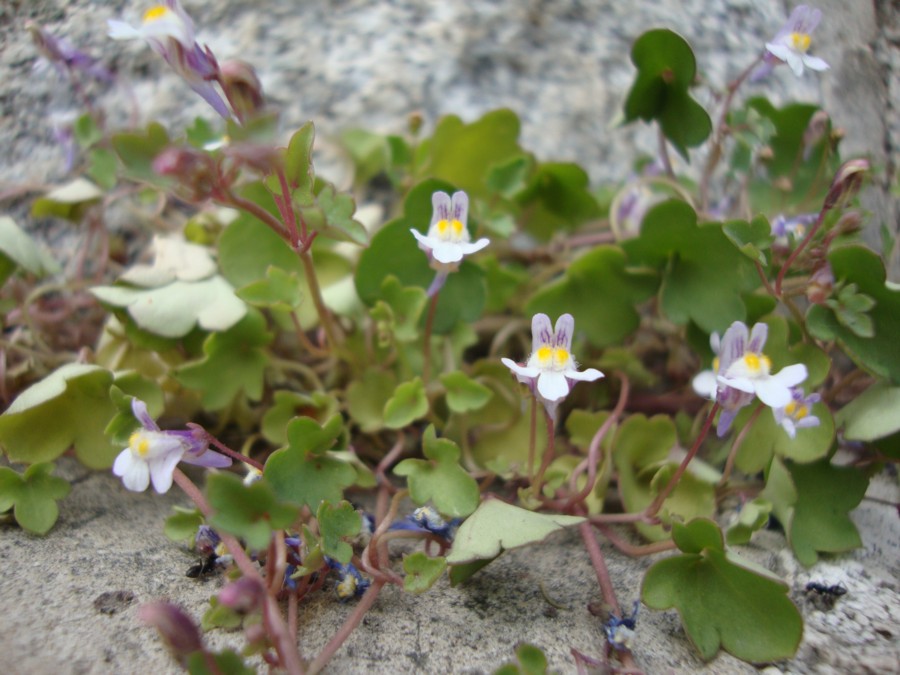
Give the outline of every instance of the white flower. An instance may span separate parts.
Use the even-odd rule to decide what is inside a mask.
[[[820,58],[807,55],[811,42],[811,34],[821,20],[822,14],[820,10],[803,5],[798,5],[793,11],[787,22],[776,35],[771,42],[766,43],[768,61],[773,57],[781,62],[786,62],[797,76],[802,76],[805,67],[817,71],[823,71],[829,68],[829,64]]]
[[[419,247],[428,254],[432,267],[440,272],[449,272],[457,269],[464,256],[474,253],[486,247],[490,243],[486,237],[472,243],[467,227],[467,217],[469,201],[465,192],[457,191],[451,197],[446,192],[437,192],[432,195],[433,211],[431,223],[426,236],[414,228],[410,230],[419,243]]]
[[[202,466],[220,468],[230,466],[231,462],[229,458],[209,450],[207,442],[190,430],[178,431],[162,431],[149,414],[145,402],[135,398],[132,402],[132,411],[142,426],[130,436],[128,446],[117,456],[112,469],[114,475],[121,477],[127,490],[141,492],[146,490],[151,481],[157,493],[166,493],[171,487],[175,467],[181,461]]]
[[[549,316],[539,313],[534,316],[532,321],[533,347],[532,353],[524,366],[506,358],[502,359],[503,364],[512,370],[518,380],[531,388],[537,398],[545,407],[548,413],[552,416],[557,406],[570,392],[576,381],[593,381],[603,377],[603,373],[593,368],[580,372],[570,350],[574,328],[574,318],[569,314],[560,315],[553,329]]]
[[[773,415],[775,420],[785,431],[791,439],[796,438],[796,429],[816,427],[820,425],[820,421],[818,417],[812,414],[812,406],[822,398],[816,393],[805,396],[800,387],[793,387],[792,392],[792,399],[783,407],[773,409]]]

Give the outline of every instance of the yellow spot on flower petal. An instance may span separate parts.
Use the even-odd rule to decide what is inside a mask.
[[[808,406],[802,403],[798,403],[795,401],[790,401],[785,407],[785,413],[789,416],[797,420],[801,420],[809,415],[809,410]]]
[[[805,52],[809,49],[811,42],[811,38],[809,34],[805,33],[793,32],[790,36],[792,46],[794,50],[806,53]]]
[[[570,354],[566,349],[562,348],[556,348],[554,351],[554,367],[563,369],[568,363],[570,359]]]
[[[449,222],[446,220],[441,220],[437,222],[436,226],[438,234],[445,238],[449,226]]]
[[[141,457],[146,457],[150,448],[149,442],[139,431],[132,434],[129,439],[129,446],[134,454],[136,454]]]
[[[743,357],[744,364],[753,375],[760,373],[765,376],[769,373],[771,366],[771,362],[769,358],[763,354],[746,353]]]
[[[547,368],[551,366],[553,357],[553,348],[546,345],[539,348],[536,353],[537,359],[541,368]]]
[[[454,219],[452,222],[452,227],[453,235],[458,238],[462,235],[464,225],[458,220]]]

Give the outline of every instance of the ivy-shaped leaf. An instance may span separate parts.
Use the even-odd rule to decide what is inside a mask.
[[[236,396],[243,392],[250,400],[259,400],[262,395],[265,370],[269,363],[269,357],[265,348],[272,341],[272,336],[266,329],[265,319],[257,310],[251,310],[241,321],[225,332],[211,334],[203,343],[204,359],[179,366],[175,374],[177,379],[185,386],[202,392],[204,406],[210,410],[219,410],[229,405]]]
[[[745,255],[752,260],[758,262],[764,267],[768,265],[765,251],[771,248],[774,238],[771,232],[771,227],[767,219],[760,215],[749,221],[736,220],[724,223],[723,232],[734,245]]]
[[[750,662],[767,662],[794,656],[802,637],[803,625],[800,613],[787,596],[788,586],[762,570],[757,571],[725,550],[721,532],[715,523],[706,519],[695,519],[685,525],[674,523],[672,534],[676,544],[683,553],[657,562],[646,573],[642,587],[642,601],[653,609],[677,608],[686,632],[704,660],[711,660],[721,648],[741,659]]]
[[[291,420],[299,416],[312,418],[321,423],[332,418],[338,412],[339,403],[334,396],[321,392],[305,393],[281,390],[273,393],[273,404],[263,416],[260,429],[264,437],[273,444],[284,445],[287,441],[287,427]]]
[[[109,397],[109,390],[113,380],[112,372],[98,366],[86,364],[66,364],[20,394],[0,417],[0,443],[11,462],[32,463],[51,461],[74,445],[77,458],[89,468],[104,469],[109,467],[121,448],[111,444],[104,434],[104,429],[117,411]]]
[[[58,508],[56,502],[69,494],[71,487],[67,480],[51,475],[54,468],[52,463],[43,462],[31,465],[22,475],[7,467],[0,467],[0,513],[13,509],[14,516],[18,524],[26,531],[43,536],[52,528],[58,517]]]
[[[412,500],[421,506],[431,500],[437,509],[444,515],[453,518],[464,517],[472,513],[478,505],[480,495],[477,482],[459,465],[460,449],[455,443],[445,438],[438,439],[432,424],[423,434],[423,453],[427,459],[406,459],[397,464],[393,471],[396,475],[407,476]]]
[[[399,429],[407,426],[415,420],[425,416],[428,411],[428,401],[425,391],[425,387],[420,377],[416,377],[411,381],[402,383],[398,386],[389,400],[385,403],[383,417],[385,426],[392,429]]]
[[[315,135],[315,129],[312,122],[306,122],[292,135],[285,153],[285,175],[290,186],[295,190],[312,193],[313,182],[314,178],[312,162],[312,151]]]
[[[308,417],[301,417],[292,421],[287,428],[288,445],[276,451],[267,459],[263,475],[272,486],[280,499],[299,504],[304,504],[316,510],[323,499],[335,504],[343,499],[343,489],[355,483],[357,473],[349,463],[329,455],[328,451],[343,432],[343,420],[337,414],[323,425]]]
[[[376,324],[376,331],[380,346],[387,346],[393,340],[402,343],[413,342],[419,338],[418,326],[427,301],[426,291],[418,286],[404,287],[394,275],[388,275],[382,283],[381,296],[370,313]]]
[[[874,324],[874,336],[866,337],[845,326],[830,308],[820,305],[812,305],[807,314],[808,328],[813,336],[822,340],[837,340],[850,357],[860,366],[890,380],[895,384],[900,384],[900,351],[895,343],[900,332],[900,289],[886,284],[886,276],[883,263],[878,255],[869,249],[861,246],[850,245],[831,249],[829,259],[835,279],[840,283],[856,285],[860,292],[876,302],[867,315]]]
[[[761,496],[773,502],[773,511],[785,528],[796,558],[805,566],[811,566],[817,561],[819,552],[838,553],[859,547],[862,543],[857,528],[847,513],[860,504],[868,486],[868,478],[860,471],[854,468],[836,466],[825,460],[810,464],[782,463],[776,458],[769,469],[766,488]]]
[[[736,455],[735,466],[745,473],[751,475],[763,470],[774,456],[790,459],[799,462],[810,462],[818,460],[827,455],[833,443],[835,435],[834,421],[827,405],[821,402],[813,404],[810,414],[820,420],[819,426],[797,429],[795,438],[791,438],[785,430],[777,424],[771,410],[763,410],[747,433]],[[735,427],[740,429],[752,413],[753,407],[739,413]]]
[[[327,500],[323,500],[319,506],[316,516],[320,531],[323,551],[326,555],[344,564],[350,563],[353,552],[352,547],[342,539],[357,535],[360,530],[362,521],[360,515],[349,502],[343,501],[333,507]]]
[[[713,128],[708,113],[689,95],[689,88],[693,85],[696,73],[696,61],[690,46],[681,36],[667,29],[659,29],[645,32],[632,45],[631,58],[638,72],[624,106],[625,119],[628,123],[639,118],[645,121],[656,120],[666,137],[684,158],[688,158],[687,147],[697,147],[706,140]]]
[[[111,141],[114,149],[125,168],[125,173],[127,177],[141,181],[159,184],[164,182],[153,169],[152,164],[156,156],[169,145],[170,140],[165,128],[157,122],[151,122],[145,132],[132,132],[113,134]]]
[[[374,370],[368,370],[360,377],[355,379],[348,387],[346,393],[346,398],[347,411],[353,421],[358,424],[364,433],[374,433],[385,427],[384,416],[385,407],[383,402],[391,398],[396,389],[396,378],[392,372],[381,372]]]
[[[660,300],[662,310],[669,319],[681,325],[693,321],[707,333],[722,332],[734,321],[744,321],[747,311],[742,295],[758,287],[760,283],[755,267],[745,255],[735,248],[718,223],[698,223],[697,215],[691,206],[679,200],[670,200],[652,207],[643,220],[640,236],[622,244],[630,263],[655,268],[661,273]]]
[[[493,395],[493,391],[460,371],[441,374],[440,379],[446,390],[447,405],[453,413],[463,413],[481,409],[490,399]]]
[[[851,283],[836,289],[836,296],[826,300],[825,305],[832,309],[838,322],[857,336],[863,338],[872,338],[875,334],[873,321],[867,314],[876,304],[873,298],[857,291],[856,283]]]
[[[406,575],[404,579],[404,590],[413,593],[423,593],[431,588],[436,581],[440,578],[448,565],[445,557],[430,557],[423,552],[418,551],[403,557],[403,568]]]
[[[767,499],[757,497],[743,505],[736,521],[727,529],[726,540],[729,545],[741,545],[749,543],[753,533],[767,525],[773,506]]]
[[[602,214],[598,204],[590,190],[590,182],[587,174],[580,166],[570,163],[543,163],[538,166],[527,187],[518,196],[516,201],[523,213],[523,228],[538,239],[545,241],[561,230],[572,230],[589,221],[599,218]]]
[[[266,269],[266,278],[244,286],[236,291],[236,295],[247,303],[256,307],[267,308],[283,312],[289,312],[295,309],[301,304],[302,296],[298,272],[288,272],[271,265]]]
[[[586,521],[583,517],[538,513],[512,505],[497,499],[488,499],[482,503],[474,513],[462,523],[456,534],[451,552],[447,559],[448,564],[456,566],[477,561],[491,561],[504,551],[541,541],[554,532]]]
[[[247,487],[237,475],[229,473],[217,473],[209,476],[206,489],[208,500],[214,512],[209,522],[212,527],[245,539],[250,547],[256,549],[265,549],[268,545],[273,531],[289,527],[298,516],[299,510],[295,505],[283,503],[271,485],[265,480],[260,480]]]
[[[626,257],[620,248],[612,246],[599,246],[570,263],[562,277],[544,286],[529,299],[524,312],[529,315],[541,312],[554,316],[566,312],[578,317],[577,329],[595,346],[604,347],[620,342],[638,328],[640,318],[635,305],[651,296],[656,288],[656,280],[645,273],[637,273],[627,269]],[[596,293],[597,288],[616,288],[616,293]]]

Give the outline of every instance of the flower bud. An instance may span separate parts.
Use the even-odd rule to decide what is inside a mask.
[[[846,162],[839,168],[824,202],[823,208],[828,209],[834,208],[841,201],[845,201],[853,197],[860,189],[864,176],[870,169],[870,162],[865,159],[854,159]]]
[[[207,154],[193,148],[172,146],[165,149],[154,159],[152,165],[154,172],[162,176],[174,178],[193,201],[203,201],[210,196],[217,181],[215,163],[214,159]]]
[[[220,83],[225,94],[239,120],[246,120],[255,116],[264,107],[265,101],[260,81],[253,67],[247,62],[240,60],[229,60],[220,65]]]
[[[155,602],[141,606],[138,611],[138,618],[144,623],[157,629],[168,648],[181,664],[190,654],[203,649],[200,633],[195,623],[180,607],[171,603],[163,602]]]
[[[250,577],[243,577],[225,586],[219,593],[219,600],[221,604],[242,614],[252,612],[261,605],[265,592],[260,580]]]
[[[806,294],[809,301],[814,304],[824,304],[831,295],[833,290],[835,279],[829,263],[824,263],[815,270],[811,276],[807,285]]]

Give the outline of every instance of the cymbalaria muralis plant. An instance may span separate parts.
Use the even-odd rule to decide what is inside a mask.
[[[121,478],[124,490],[165,492],[175,483],[197,507],[171,516],[167,531],[190,541],[204,560],[191,576],[230,570],[202,625],[246,627],[246,654],[210,652],[194,619],[169,602],[145,605],[140,620],[158,628],[177,661],[193,672],[243,673],[249,655],[290,673],[319,673],[389,584],[422,594],[446,574],[459,585],[511,547],[534,545],[564,527],[578,530],[609,610],[594,644],[571,645],[577,664],[640,670],[639,603],[618,602],[598,540],[605,539],[629,555],[665,554],[648,569],[639,596],[647,611],[675,607],[700,656],[710,660],[721,648],[750,663],[789,658],[801,642],[802,620],[783,583],[741,560],[732,548],[748,542],[773,514],[802,565],[861,544],[847,512],[860,503],[871,475],[900,456],[900,350],[900,289],[886,282],[882,258],[862,243],[856,195],[871,168],[865,159],[840,160],[840,133],[814,104],[774,105],[762,96],[740,97],[747,86],[758,92],[773,69],[786,64],[798,77],[826,76],[828,64],[811,54],[820,11],[802,6],[705,110],[692,95],[697,65],[687,40],[666,29],[638,36],[630,56],[637,73],[624,102],[624,121],[652,124],[659,132],[659,156],[636,159],[635,171],[623,185],[592,188],[578,166],[543,162],[514,141],[519,121],[511,110],[496,110],[468,124],[453,116],[435,121],[429,137],[416,116],[403,134],[347,133],[344,148],[356,165],[358,195],[378,175],[390,215],[366,228],[356,217],[356,200],[313,171],[313,123],[284,134],[250,64],[216,59],[177,0],[166,0],[134,23],[110,21],[110,38],[145,41],[212,109],[185,130],[159,124],[113,131],[89,101],[91,88],[125,80],[44,27],[30,26],[38,50],[69,82],[86,111],[69,126],[73,179],[34,200],[33,215],[86,223],[81,263],[64,271],[9,217],[0,218],[3,335],[0,443],[12,467],[0,467],[0,510],[37,535],[52,528],[69,486],[51,471],[63,453]],[[354,609],[320,654],[299,653],[297,607],[324,588]],[[143,251],[127,251],[124,268],[113,262],[102,213],[120,201],[145,217]],[[814,499],[826,485],[841,491],[840,512]],[[695,176],[676,174],[669,150],[694,160]],[[178,466],[181,462],[207,467],[202,488]],[[540,664],[541,652],[524,644],[516,651],[521,664]],[[78,317],[99,317],[102,330],[77,329]]]

